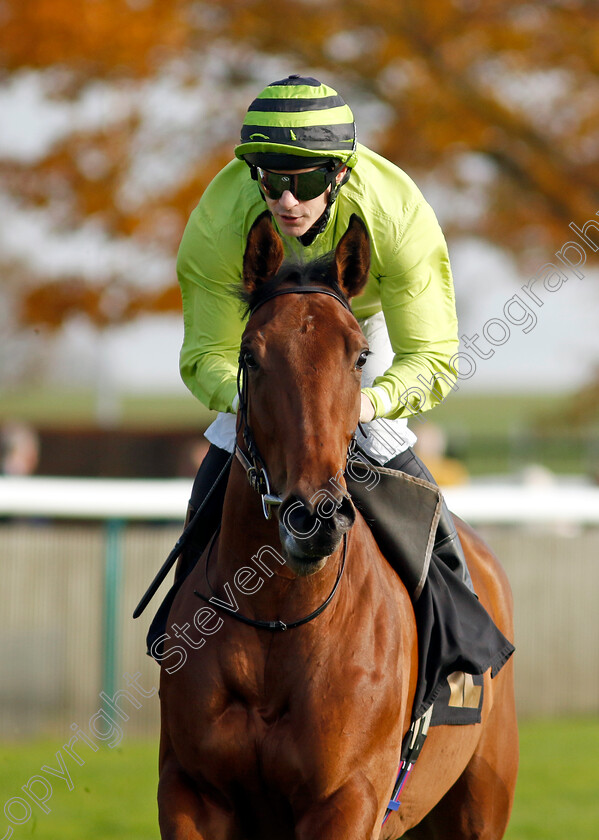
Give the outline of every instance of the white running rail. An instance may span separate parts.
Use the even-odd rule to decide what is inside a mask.
[[[94,479],[35,477],[0,477],[0,517],[37,517],[57,519],[136,520],[183,521],[193,479]],[[570,522],[580,524],[599,525],[599,487],[569,484],[559,483],[547,486],[476,483],[443,489],[451,511],[471,523],[506,524],[534,523],[545,524]]]

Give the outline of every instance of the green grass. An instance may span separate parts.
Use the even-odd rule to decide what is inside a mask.
[[[515,805],[506,840],[595,840],[599,835],[599,718],[526,722],[521,727],[521,764]],[[106,840],[126,838],[130,840],[158,840],[156,800],[157,766],[157,742],[141,742],[131,739],[112,750],[106,747],[95,753],[81,749],[80,755],[87,760],[82,768],[66,760],[75,789],[69,792],[63,779],[52,778],[53,795],[48,801],[49,815],[34,806],[35,817],[15,827],[14,840],[31,836],[40,840]],[[21,786],[27,784],[43,765],[59,767],[54,755],[63,741],[6,744],[0,752],[0,807],[11,797],[22,796]],[[0,811],[0,836],[4,835],[8,824]]]
[[[455,433],[503,437],[516,426],[529,427],[545,416],[555,414],[564,403],[565,395],[513,394],[470,394],[458,392],[449,396],[442,405],[423,415],[424,422],[432,421]],[[91,391],[45,390],[36,388],[0,392],[0,422],[14,417],[42,426],[69,426],[95,423],[97,410],[97,396]],[[177,394],[116,394],[117,425],[159,429],[174,426],[194,427],[209,422],[215,415],[207,410],[188,392]],[[420,423],[416,420],[413,424],[416,432]]]
[[[441,405],[423,415],[424,420],[434,422],[456,433],[504,436],[516,425],[529,426],[547,414],[553,415],[563,404],[565,395],[511,394],[468,394],[458,392],[452,395]],[[47,390],[36,388],[0,392],[0,422],[14,418],[44,426],[69,426],[95,423],[97,411],[97,397],[92,391]],[[116,394],[117,425],[150,427],[158,430],[173,425],[194,427],[211,421],[215,414],[206,409],[188,392],[177,394]],[[415,422],[413,427],[417,430],[419,422]]]
[[[90,391],[56,391],[33,389],[0,392],[0,424],[8,420],[15,419],[30,423],[39,428],[57,427],[68,428],[97,425],[100,420],[97,395]],[[114,415],[111,419],[116,427],[156,430],[187,428],[194,429],[205,428],[216,415],[207,409],[189,393],[184,392],[180,395],[144,394],[115,395]]]
[[[424,413],[421,420],[411,420],[411,425],[417,434],[429,423],[443,428],[448,442],[448,454],[462,461],[471,475],[513,473],[527,464],[541,464],[557,473],[599,474],[599,418],[594,418],[579,426],[566,425],[566,431],[557,427],[565,406],[570,405],[574,397],[563,394],[487,394],[458,391],[429,413]],[[0,392],[0,425],[11,419],[18,419],[40,428],[61,428],[92,427],[106,423],[98,409],[97,398],[92,391],[54,391],[35,389]],[[204,430],[215,416],[187,392],[175,394],[117,394],[108,423],[116,429],[145,431]]]
[[[104,746],[96,753],[78,743],[77,752],[86,763],[81,767],[62,753],[74,787],[70,792],[64,780],[45,773],[52,786],[52,794],[47,803],[50,813],[45,813],[34,805],[32,818],[21,825],[14,826],[14,840],[31,837],[43,840],[108,840],[114,838],[133,840],[159,840],[156,798],[158,741],[147,743],[131,739],[112,749]],[[44,765],[59,769],[55,753],[69,739],[5,745],[0,752],[0,837],[9,824],[1,810],[8,798],[22,796],[21,786],[28,784]],[[17,818],[24,812],[16,807],[14,814]],[[41,786],[32,785],[33,792],[41,792]]]
[[[492,393],[458,393],[450,394],[442,404],[423,414],[424,418],[456,432],[461,430],[466,434],[486,434],[500,437],[510,433],[515,426],[528,427],[535,425],[542,418],[547,415],[553,415],[563,404],[566,396],[562,394]],[[418,423],[413,427],[417,429]]]
[[[599,718],[567,721],[545,721],[521,725],[521,758],[515,805],[505,840],[595,840],[599,837]]]
[[[417,435],[427,422],[442,428],[445,433],[449,454],[462,462],[472,476],[518,472],[528,464],[541,464],[557,474],[581,474],[594,477],[599,473],[599,428],[596,418],[578,426],[567,423],[565,428],[558,425],[565,409],[571,402],[573,396],[562,394],[458,394],[453,394],[441,405],[422,416],[422,420],[413,420],[409,422]]]

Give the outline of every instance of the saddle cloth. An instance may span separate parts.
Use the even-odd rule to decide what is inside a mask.
[[[395,470],[368,464],[369,481],[346,475],[348,489],[357,508],[362,512],[384,556],[403,581],[413,601],[418,633],[419,673],[412,718],[420,718],[435,703],[431,725],[452,724],[479,723],[482,704],[482,676],[490,667],[493,678],[516,649],[497,627],[481,603],[456,574],[435,555],[433,549],[441,502],[441,491],[436,485]]]

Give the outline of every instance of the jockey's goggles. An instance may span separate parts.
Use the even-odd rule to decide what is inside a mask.
[[[257,179],[260,186],[266,197],[275,200],[280,199],[284,192],[289,190],[298,201],[308,201],[321,195],[335,182],[337,174],[341,171],[345,164],[341,162],[331,168],[331,164],[310,171],[298,173],[287,173],[283,174],[256,167]]]

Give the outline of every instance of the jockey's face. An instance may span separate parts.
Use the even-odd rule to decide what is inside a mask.
[[[296,198],[291,191],[285,190],[279,199],[273,199],[265,196],[266,204],[276,220],[278,227],[283,235],[299,237],[306,233],[325,211],[331,187],[320,195],[310,200],[301,201]],[[310,167],[305,169],[289,171],[285,170],[271,170],[279,174],[287,174],[292,175],[312,171],[319,167]],[[346,171],[345,166],[337,176],[337,182],[341,180]]]

